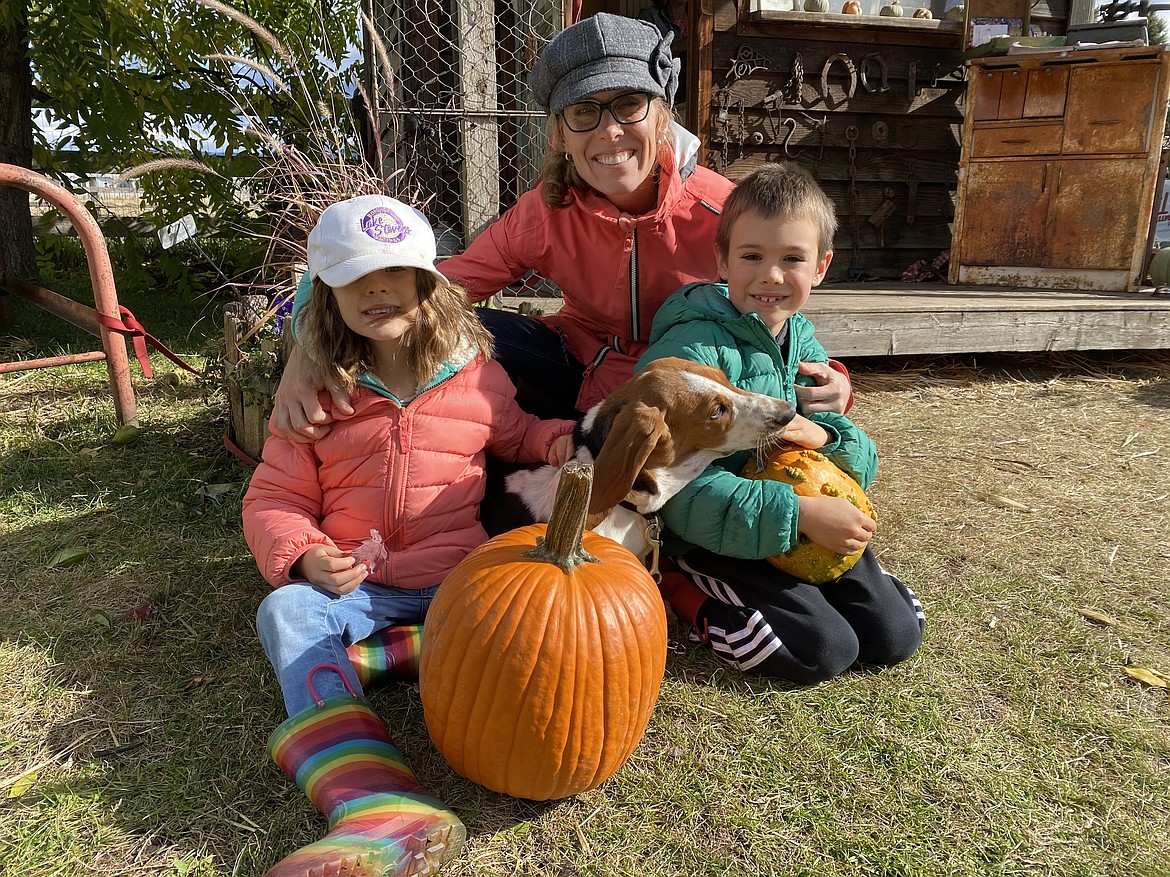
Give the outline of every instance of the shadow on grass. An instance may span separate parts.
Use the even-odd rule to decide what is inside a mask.
[[[162,862],[177,858],[215,873],[260,873],[283,856],[325,834],[325,820],[266,756],[267,736],[285,717],[278,685],[255,634],[255,610],[268,591],[242,538],[239,504],[252,471],[222,449],[222,422],[203,406],[198,389],[178,389],[172,402],[188,413],[148,426],[134,444],[118,447],[109,443],[113,422],[107,401],[93,398],[87,412],[63,416],[86,390],[39,389],[6,394],[4,408],[20,412],[28,427],[0,458],[0,547],[14,580],[0,593],[0,636],[18,656],[28,649],[43,657],[44,672],[27,677],[12,708],[30,720],[16,747],[37,747],[59,767],[39,770],[45,777],[10,805],[23,811],[19,821],[62,818],[56,809],[66,800],[83,800],[89,819],[118,827],[118,850],[104,850],[106,857]],[[372,691],[369,698],[425,786],[455,809],[473,834],[493,833],[536,818],[550,806],[498,795],[456,775],[433,748],[426,731],[416,684]],[[35,760],[30,754],[17,762],[22,768]],[[83,824],[66,829],[84,835]]]

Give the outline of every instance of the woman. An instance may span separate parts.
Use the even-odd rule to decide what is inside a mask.
[[[721,206],[734,184],[697,163],[699,140],[671,120],[671,107],[678,82],[679,62],[671,57],[670,40],[649,23],[599,12],[562,32],[547,46],[528,80],[534,99],[548,114],[550,151],[545,160],[541,183],[489,227],[464,252],[439,264],[440,272],[465,286],[474,301],[482,301],[534,271],[560,287],[564,305],[554,316],[533,318],[502,310],[479,308],[482,321],[495,338],[496,356],[517,385],[522,405],[542,416],[570,416],[587,410],[632,375],[634,364],[644,350],[654,315],[663,301],[685,283],[718,279],[713,238]],[[329,426],[299,353],[294,353],[278,390],[272,426],[285,439],[308,441],[325,433]],[[851,398],[847,375],[822,364],[803,364],[797,393],[804,411],[844,410]],[[344,411],[345,398],[335,393],[335,402]]]

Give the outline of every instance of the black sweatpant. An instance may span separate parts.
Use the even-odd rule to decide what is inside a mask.
[[[868,546],[856,564],[836,581],[817,586],[797,579],[764,561],[729,558],[698,548],[674,559],[679,568],[709,597],[698,610],[697,628],[719,657],[742,671],[809,684],[832,678],[854,665],[890,665],[914,655],[921,644],[925,621],[922,605],[911,590],[883,569]]]

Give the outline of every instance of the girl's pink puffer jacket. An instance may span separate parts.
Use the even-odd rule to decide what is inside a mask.
[[[271,435],[264,446],[262,463],[255,472],[243,502],[244,535],[263,575],[274,587],[289,583],[291,566],[312,544],[325,543],[349,553],[376,530],[382,535],[389,557],[368,580],[404,588],[421,588],[439,584],[456,563],[487,538],[478,516],[485,489],[485,452],[513,462],[544,462],[551,442],[572,429],[572,421],[542,421],[522,411],[515,402],[515,389],[501,366],[480,355],[436,385],[427,388],[404,408],[395,401],[362,387],[352,396],[353,416],[333,411],[327,393],[321,393],[322,403],[335,419],[331,433],[312,444],[296,444]]]

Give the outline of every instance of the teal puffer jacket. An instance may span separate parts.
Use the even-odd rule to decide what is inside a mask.
[[[654,319],[649,348],[638,362],[638,369],[653,360],[674,356],[718,367],[740,388],[797,403],[793,382],[810,383],[812,379],[798,374],[800,361],[827,362],[828,356],[814,336],[814,325],[799,312],[787,321],[788,342],[783,353],[762,320],[755,314],[740,314],[729,301],[725,284],[698,283],[685,286],[664,303]],[[672,537],[666,549],[675,555],[694,545],[724,556],[757,559],[779,554],[795,546],[798,536],[798,501],[790,486],[776,482],[749,480],[738,475],[751,455],[745,451],[714,462],[701,475],[666,503],[661,516]],[[829,442],[819,450],[867,489],[877,472],[878,463],[875,443],[847,417],[829,411],[808,415],[829,433]]]

